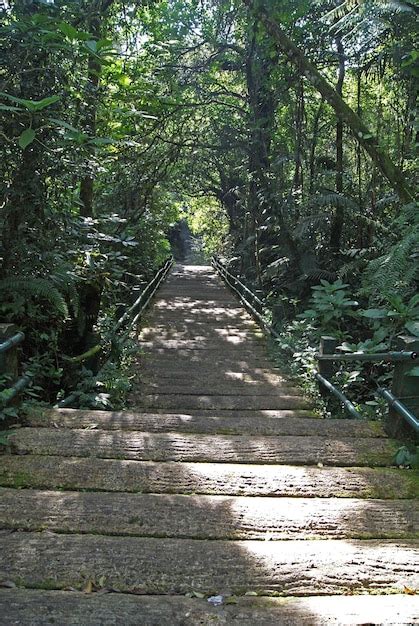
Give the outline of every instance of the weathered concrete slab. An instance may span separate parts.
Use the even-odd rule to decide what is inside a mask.
[[[140,334],[140,339],[150,341],[154,339],[163,340],[183,339],[199,341],[205,341],[211,338],[215,338],[220,341],[224,338],[228,343],[230,339],[246,341],[247,340],[265,341],[264,334],[254,322],[254,328],[227,326],[227,328],[210,326],[202,323],[195,323],[191,322],[187,324],[182,322],[178,324],[169,326],[161,324],[154,324],[151,326],[142,327]]]
[[[136,406],[144,408],[159,408],[171,410],[203,409],[212,410],[222,409],[229,410],[262,410],[307,409],[311,408],[310,404],[304,397],[296,395],[281,395],[277,396],[267,395],[235,396],[237,395],[205,395],[179,394],[156,394],[132,396],[135,400]]]
[[[54,456],[29,456],[0,456],[0,484],[4,486],[73,490],[80,489],[110,491],[223,495],[317,497],[321,498],[336,497],[371,498],[385,499],[416,498],[418,492],[419,472],[414,470],[357,468],[309,467],[248,465],[217,463],[190,463],[168,462],[163,463],[69,457],[58,459]]]
[[[185,379],[182,381],[171,381],[169,377],[169,380],[165,379],[154,382],[138,382],[135,386],[139,395],[175,395],[220,396],[240,396],[244,397],[269,396],[278,397],[291,395],[302,397],[303,391],[297,387],[281,385],[277,387],[264,384],[253,384],[236,382],[232,383],[218,381],[204,383],[204,382],[195,383],[192,381],[188,384]]]
[[[111,430],[131,430],[151,432],[181,432],[215,434],[253,434],[277,436],[288,435],[303,436],[307,434],[336,438],[349,437],[386,437],[382,424],[375,421],[357,422],[350,420],[328,419],[329,420],[307,417],[308,411],[283,411],[274,417],[253,415],[241,417],[240,411],[237,417],[210,415],[196,415],[184,413],[163,414],[104,411],[96,411],[69,409],[47,410],[44,414],[28,417],[28,423],[32,426],[43,427],[54,426],[81,429],[85,428]]]
[[[156,380],[168,378],[173,381],[180,384],[182,383],[186,384],[189,379],[191,383],[198,382],[202,383],[206,381],[210,384],[217,382],[221,384],[229,383],[253,386],[261,384],[265,384],[271,387],[282,386],[289,384],[289,379],[278,369],[272,367],[268,369],[260,368],[254,368],[249,371],[238,371],[226,366],[215,371],[206,364],[194,364],[189,366],[185,363],[180,363],[177,368],[169,369],[161,363],[161,367],[151,365],[147,359],[142,359],[141,364],[141,370],[139,374],[145,381],[152,377]]]
[[[0,579],[16,582],[28,587],[64,589],[68,587],[83,589],[88,580],[120,591],[150,594],[184,594],[193,591],[209,594],[222,591],[240,595],[250,591],[264,594],[275,593],[285,596],[336,594],[376,592],[389,593],[419,587],[419,551],[411,542],[329,540],[297,541],[232,541],[118,537],[91,535],[66,535],[47,532],[40,533],[0,531],[0,548],[2,556]]]
[[[262,356],[266,356],[266,350],[264,345],[258,340],[253,339],[253,345],[249,346],[246,338],[233,336],[220,339],[214,337],[186,339],[174,339],[156,338],[152,340],[140,339],[139,344],[142,349],[159,353],[172,350],[189,350],[193,351],[197,350],[209,352],[228,350],[232,358],[237,354],[243,355]]]
[[[112,493],[89,493],[8,489],[0,488],[0,528],[21,529],[28,531],[47,530],[69,533],[87,533],[128,536],[206,539],[256,539],[265,540],[335,538],[363,538],[412,539],[419,536],[419,503],[406,500],[315,499],[311,498],[280,498],[168,495]]]
[[[44,626],[48,623],[63,626],[119,626],[123,615],[123,626],[225,626],[229,625],[252,626],[272,626],[276,625],[299,626],[349,625],[360,624],[391,624],[395,626],[417,623],[419,619],[419,596],[398,595],[386,596],[346,596],[291,598],[253,598],[249,597],[233,598],[235,603],[213,608],[205,599],[163,596],[144,596],[110,593],[90,593],[10,589],[0,591],[0,611],[7,626]]]
[[[312,465],[319,463],[342,466],[391,466],[398,446],[390,440],[378,438],[352,438],[332,439],[315,436],[289,436],[277,437],[222,435],[199,435],[183,433],[147,433],[135,431],[103,431],[80,429],[21,428],[8,439],[15,453],[22,454],[30,454],[147,460],[162,461],[248,463]]]

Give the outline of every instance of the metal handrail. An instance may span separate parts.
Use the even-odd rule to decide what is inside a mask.
[[[279,335],[275,330],[263,317],[260,312],[256,310],[254,306],[248,301],[246,299],[236,286],[229,281],[227,275],[232,276],[234,283],[240,284],[246,292],[250,293],[258,302],[262,307],[264,303],[254,294],[237,278],[229,272],[225,268],[214,256],[211,261],[213,266],[220,275],[234,292],[245,307],[257,321],[266,335],[279,339]]]
[[[139,306],[143,304],[143,300],[146,294],[151,290],[151,295],[146,300],[142,309],[147,307],[149,302],[172,266],[174,262],[173,257],[169,257],[157,272],[153,278],[147,285],[134,303],[121,317],[116,324],[112,332],[116,334],[120,328],[124,325],[129,318],[132,312],[134,312]]]
[[[22,343],[25,338],[25,334],[23,332],[19,332],[14,335],[5,341],[0,344],[0,354],[5,352],[9,350],[13,347],[21,343]]]
[[[398,412],[418,433],[419,431],[419,419],[411,412],[409,408],[396,397],[390,390],[383,388],[377,388],[377,394],[381,397],[385,399],[391,408]]]
[[[174,261],[173,257],[169,257],[159,269],[150,282],[146,286],[140,295],[134,303],[121,317],[117,322],[111,333],[114,338],[115,338],[118,331],[127,323],[132,312],[136,310],[142,303],[142,301],[152,286],[155,286],[151,294],[147,299],[145,303],[140,310],[140,314],[148,305],[151,299],[172,266]],[[100,342],[99,343],[90,348],[82,354],[71,357],[65,357],[65,360],[75,363],[79,363],[93,356],[102,350],[105,344],[106,343]],[[131,323],[132,326],[139,319],[140,315],[138,314]]]
[[[314,369],[313,374],[317,381],[319,382],[343,404],[345,408],[353,418],[358,419],[363,419],[363,417],[357,410],[352,402],[335,386],[327,379]]]
[[[373,362],[377,361],[392,362],[416,360],[418,356],[417,352],[403,351],[389,351],[391,352],[370,354],[361,352],[345,353],[322,354],[316,353],[315,356],[319,361],[356,361]]]
[[[401,361],[416,360],[418,356],[417,352],[403,351],[391,351],[387,353],[368,354],[357,352],[359,353],[341,354],[337,353],[329,354],[316,354],[315,357],[320,361],[377,361],[396,362]],[[219,260],[213,257],[212,262],[213,266],[236,294],[240,300],[256,319],[260,324],[265,333],[270,335],[278,339],[279,335],[271,325],[266,322],[261,314],[247,301],[243,295],[228,279],[225,275],[229,275],[234,279],[234,283],[238,283],[255,298],[258,298],[221,264]],[[389,405],[401,415],[415,430],[419,431],[419,421],[413,413],[397,398],[387,389],[379,388],[377,393],[387,401]],[[350,400],[334,385],[330,381],[314,369],[313,375],[320,384],[321,384],[340,401],[351,416],[357,419],[364,419]]]
[[[2,399],[1,404],[3,407],[8,405],[16,396],[28,386],[32,379],[33,378],[29,374],[25,374],[19,378],[12,386],[3,390],[9,392],[6,397]]]
[[[174,263],[174,259],[171,255],[147,285],[137,300],[124,314],[118,321],[113,330],[113,338],[112,343],[114,343],[117,331],[121,329],[124,324],[129,323],[129,329],[132,328],[147,308],[154,295],[166,277]],[[54,405],[54,408],[62,408],[70,406],[77,398],[77,393],[73,391],[65,398]],[[132,313],[140,305],[140,309],[133,319],[128,322],[128,318],[127,313]],[[88,352],[92,355],[99,351],[103,346],[100,343]],[[104,363],[97,374],[99,376],[104,367],[112,361],[112,352],[111,357]],[[144,294],[148,294],[147,299],[143,303]],[[126,338],[126,332],[122,339]],[[80,356],[85,356],[81,354],[78,358],[80,361]]]
[[[239,284],[243,291],[249,294],[261,309],[263,308],[264,304],[241,280],[237,277],[232,274],[219,260],[215,255],[212,259],[213,265],[222,273],[227,277],[229,277],[233,280],[235,284]]]

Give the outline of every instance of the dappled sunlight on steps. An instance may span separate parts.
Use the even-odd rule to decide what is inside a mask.
[[[297,384],[270,362],[259,329],[207,266],[176,266],[162,289],[143,330],[138,333],[138,350],[129,410],[120,412],[73,410],[47,410],[31,417],[12,437],[12,452],[0,460],[0,538],[3,560],[0,579],[13,588],[0,590],[0,606],[7,623],[41,624],[44,617],[62,624],[133,624],[156,625],[237,624],[253,625],[347,623],[410,623],[419,615],[418,598],[408,595],[419,584],[418,557],[415,541],[418,533],[417,474],[392,467],[396,446],[377,423],[318,419]],[[228,604],[212,608],[204,598],[220,593]]]

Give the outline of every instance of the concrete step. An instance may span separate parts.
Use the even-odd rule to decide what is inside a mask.
[[[249,346],[249,341],[245,338],[237,336],[231,336],[219,339],[214,337],[194,339],[177,339],[155,338],[151,341],[140,338],[139,345],[143,350],[150,351],[158,351],[159,354],[161,350],[170,351],[168,350],[185,351],[202,351],[211,352],[228,350],[228,355],[234,358],[237,353],[249,356],[254,355],[266,357],[266,349],[263,340],[253,340],[253,344]]]
[[[0,528],[30,531],[49,530],[62,533],[81,533],[126,536],[208,539],[278,540],[283,539],[355,538],[412,539],[419,536],[419,503],[406,500],[386,501],[382,500],[289,498],[205,496],[111,493],[91,493],[5,489],[0,487]]]
[[[154,349],[156,350],[140,353],[137,365],[138,369],[147,368],[159,374],[162,369],[167,372],[175,372],[177,369],[182,370],[189,370],[206,371],[210,374],[219,373],[225,371],[240,371],[244,373],[250,373],[257,369],[268,369],[270,365],[269,360],[265,356],[252,353],[238,353],[233,356],[224,355],[216,351],[190,350],[175,350]]]
[[[262,541],[239,541],[118,537],[98,535],[68,535],[45,532],[12,532],[0,530],[0,548],[2,556],[1,579],[32,588],[83,589],[89,580],[122,592],[184,595],[193,591],[205,594],[228,593],[243,595],[249,591],[261,594],[274,593],[287,596],[364,593],[393,593],[404,588],[415,589],[419,584],[419,550],[409,541],[364,540]]]
[[[15,454],[30,454],[85,457],[142,460],[195,462],[287,464],[298,465],[315,465],[319,463],[335,466],[391,466],[398,446],[390,440],[378,438],[328,438],[316,436],[285,436],[281,437],[191,434],[183,433],[152,433],[116,430],[112,431],[76,429],[36,428],[21,428],[8,439]]]
[[[306,467],[267,465],[249,465],[226,463],[212,463],[148,462],[92,458],[63,457],[30,455],[10,456],[2,457],[0,465],[0,485],[7,487],[24,488],[136,492],[150,493],[257,496],[275,496],[321,498],[337,497],[342,498],[409,499],[417,497],[419,472],[415,470],[403,470],[391,468],[331,467]]]
[[[131,395],[132,401],[139,407],[146,409],[160,408],[170,411],[178,411],[187,412],[188,409],[204,409],[213,411],[218,409],[225,410],[282,410],[287,409],[294,410],[311,408],[309,402],[301,396],[295,395],[280,395],[276,396],[270,395],[252,395],[248,396],[224,395],[160,394],[154,394],[146,395],[133,392]]]
[[[419,612],[419,598],[401,594],[388,596],[341,596],[294,598],[260,598],[245,597],[226,599],[230,603],[219,607],[213,606],[205,599],[156,595],[152,596],[115,593],[90,593],[20,589],[0,589],[0,611],[7,626],[18,625],[45,626],[45,624],[58,624],[62,626],[114,626],[120,623],[123,615],[123,626],[228,626],[272,626],[276,625],[299,626],[309,626],[369,624],[417,624]]]
[[[140,379],[135,385],[135,391],[140,395],[179,395],[216,396],[220,395],[225,396],[238,396],[245,397],[268,396],[279,397],[291,395],[296,396],[302,396],[303,392],[300,388],[282,384],[277,386],[260,383],[240,383],[239,381],[223,382],[219,381],[207,382],[191,382],[186,376],[182,379],[177,379],[173,383],[168,379],[154,381],[146,380],[143,376],[143,383]]]
[[[246,371],[238,371],[231,367],[231,364],[227,364],[214,370],[209,362],[205,363],[204,362],[191,364],[183,363],[179,363],[177,368],[169,368],[165,362],[151,364],[148,359],[144,358],[141,362],[141,370],[137,372],[138,379],[146,381],[157,381],[165,379],[170,379],[177,382],[185,382],[186,377],[192,383],[196,382],[214,384],[218,383],[220,384],[239,383],[245,386],[254,386],[265,384],[270,387],[285,387],[292,384],[289,378],[283,375],[279,368],[256,368]]]
[[[137,406],[145,408],[160,408],[174,411],[179,410],[183,411],[188,409],[223,410],[282,410],[286,409],[293,410],[303,409],[308,410],[312,407],[306,399],[299,395],[287,395],[283,394],[279,395],[249,395],[244,396],[230,395],[207,395],[185,394],[153,394],[148,395],[140,394],[137,398]]]
[[[229,327],[225,328],[212,326],[208,327],[202,323],[191,324],[179,323],[174,326],[168,327],[165,325],[155,325],[142,327],[140,335],[142,339],[150,340],[154,338],[161,339],[184,339],[205,340],[209,338],[216,338],[220,340],[226,338],[239,338],[247,340],[260,339],[264,339],[264,335],[260,329],[255,325],[254,329],[250,328]]]
[[[243,435],[248,434],[274,436],[294,435],[301,436],[308,434],[333,438],[360,437],[386,437],[384,430],[379,422],[361,422],[349,420],[330,419],[326,420],[308,417],[306,411],[284,411],[280,417],[241,417],[240,411],[238,417],[222,417],[215,415],[193,415],[178,413],[164,414],[100,411],[91,411],[83,409],[60,409],[46,411],[28,418],[27,422],[32,426],[41,427],[52,427],[84,429],[125,430],[152,432],[182,432],[187,433]]]
[[[254,320],[243,309],[241,315],[237,315],[235,319],[227,319],[218,314],[211,316],[208,312],[204,315],[191,314],[183,312],[181,313],[170,312],[170,314],[165,314],[163,310],[158,312],[153,310],[145,319],[145,323],[149,328],[151,324],[156,327],[162,326],[175,328],[192,327],[204,327],[208,332],[212,329],[223,327],[227,329],[230,327],[242,330],[253,330],[259,328]]]

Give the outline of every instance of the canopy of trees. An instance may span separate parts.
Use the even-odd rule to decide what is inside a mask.
[[[415,117],[419,56],[413,45],[419,12],[416,2],[377,0],[9,0],[1,9],[3,52],[0,73],[0,120],[2,197],[0,212],[1,320],[14,321],[29,334],[25,350],[51,399],[65,383],[65,355],[77,355],[92,344],[94,333],[104,332],[121,304],[130,298],[133,283],[145,280],[170,252],[167,234],[178,219],[186,216],[194,233],[203,235],[206,253],[222,253],[250,285],[264,292],[277,324],[288,320],[305,307],[313,286],[321,281],[347,283],[366,312],[400,310],[397,324],[393,315],[387,339],[416,319],[415,282],[417,278],[418,214],[414,196],[418,129]],[[379,327],[359,328],[358,340],[373,334]]]

